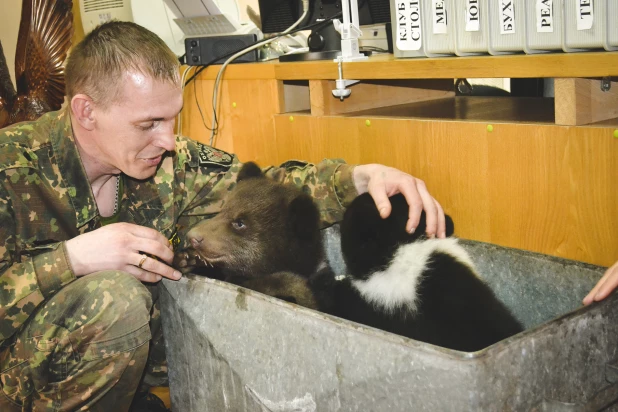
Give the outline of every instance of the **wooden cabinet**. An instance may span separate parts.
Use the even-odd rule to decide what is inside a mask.
[[[402,169],[424,180],[432,193],[455,220],[457,236],[607,266],[618,260],[618,84],[612,76],[618,76],[618,52],[593,52],[588,53],[437,58],[396,60],[390,55],[374,56],[367,61],[343,64],[343,78],[362,80],[351,87],[352,95],[342,103],[330,94],[338,74],[337,63],[329,62],[234,64],[227,68],[220,90],[219,129],[215,142],[216,147],[238,154],[243,161],[253,160],[262,165],[275,164],[294,158],[317,162],[326,157],[343,158],[350,163],[381,163]],[[493,77],[533,78],[555,77],[555,98],[455,97],[452,92],[452,78],[488,78]],[[204,70],[185,90],[182,133],[208,144],[212,122],[212,89],[219,65]],[[602,91],[601,78],[609,82],[610,90]]]

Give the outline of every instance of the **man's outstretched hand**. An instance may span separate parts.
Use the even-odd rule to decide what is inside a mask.
[[[405,229],[411,234],[418,226],[422,210],[426,212],[426,233],[429,238],[435,237],[444,238],[446,233],[445,216],[441,206],[429,193],[423,181],[397,169],[379,164],[356,165],[353,173],[353,177],[358,194],[369,192],[374,200],[382,218],[388,217],[391,211],[391,207],[388,197],[399,193],[403,194],[409,204],[409,218]]]

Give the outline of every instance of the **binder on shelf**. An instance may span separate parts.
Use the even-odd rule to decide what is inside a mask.
[[[519,53],[524,51],[526,30],[525,23],[525,4],[524,0],[493,0],[489,2],[489,21],[488,25],[489,31],[489,38],[488,49],[489,53],[493,55],[513,53]]]
[[[422,0],[422,13],[423,17],[422,21],[424,29],[424,46],[425,54],[429,57],[451,56],[455,54],[455,36],[454,13],[454,5],[452,0]]]
[[[488,23],[489,15],[488,0],[455,0],[455,53],[459,56],[482,54],[488,53],[488,46],[489,38]]]
[[[564,0],[563,7],[564,23],[563,50],[566,52],[573,52],[597,49],[618,50],[617,45],[610,45],[609,40],[607,26],[610,21],[612,26],[615,26],[618,21],[614,5],[612,7],[614,14],[613,16],[608,14],[608,3],[613,2],[614,4],[617,0]]]
[[[614,50],[618,50],[618,1],[614,0],[607,0],[606,26],[607,38],[607,44],[604,45],[605,49],[609,51]]]
[[[548,52],[563,51],[563,0],[525,0],[525,8],[526,38],[524,46],[525,52],[529,54]]]
[[[391,0],[391,14],[392,28],[393,48],[394,56],[398,58],[419,57],[425,57],[424,43],[425,41],[424,37],[425,31],[422,20],[422,7],[421,0],[411,0],[403,2],[401,1]]]

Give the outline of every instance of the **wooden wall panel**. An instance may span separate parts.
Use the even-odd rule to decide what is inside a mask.
[[[613,129],[578,128],[569,127],[568,144],[570,160],[569,179],[568,183],[573,206],[570,215],[574,229],[571,233],[577,233],[569,242],[571,249],[568,253],[574,256],[583,256],[582,260],[589,261],[588,256],[592,256],[591,261],[604,261],[607,265],[611,264],[612,256],[615,262],[618,258],[618,139],[612,137]]]
[[[497,125],[494,130],[495,137],[490,144],[490,167],[493,185],[496,189],[491,198],[491,239],[498,239],[505,245],[540,251],[550,254],[603,265],[609,265],[618,258],[618,186],[613,181],[618,175],[618,141],[612,137],[612,129],[563,127],[533,127],[522,125]]]
[[[271,160],[278,162],[291,158],[318,161],[325,157],[343,157],[350,163],[381,163],[402,169],[424,180],[432,193],[455,220],[457,234],[461,237],[608,266],[618,259],[618,186],[614,181],[618,175],[618,140],[612,137],[613,129],[507,124],[493,124],[493,132],[487,131],[487,124],[474,122],[440,122],[400,119],[371,119],[359,117],[314,117],[298,114],[291,123],[288,115],[275,116],[278,155]]]
[[[240,156],[241,160],[252,160],[264,165],[263,157],[276,152],[273,113],[281,113],[283,109],[283,82],[275,80],[245,81],[239,80],[237,81],[229,81],[228,98],[237,105],[232,110],[231,121],[233,125],[233,133],[235,152]]]
[[[461,123],[447,122],[407,121],[399,129],[393,128],[392,133],[398,135],[392,149],[398,154],[400,159],[393,166],[403,169],[424,180],[430,191],[442,205],[446,213],[452,216],[456,223],[456,233],[460,236],[478,240],[488,238],[490,212],[488,200],[490,189],[485,183],[488,175],[487,134],[485,124],[473,123]],[[413,139],[414,146],[407,142]]]
[[[275,116],[276,142],[278,151],[276,156],[267,160],[272,164],[278,164],[290,159],[308,160],[314,162],[318,162],[325,158],[343,158],[350,163],[358,163],[360,159],[360,148],[361,144],[357,129],[353,127],[342,128],[342,122],[332,122],[333,118],[323,117],[314,117],[306,115],[291,115],[287,114]]]
[[[485,137],[477,138],[472,136],[483,136],[486,126],[475,123],[460,123],[458,128],[448,127],[449,123],[384,119],[296,116],[293,125],[282,116],[276,116],[277,141],[281,157],[275,160],[280,161],[293,157],[317,162],[326,157],[340,157],[352,164],[379,163],[398,168],[424,180],[431,191],[449,214],[457,213],[457,232],[467,233],[471,239],[489,238],[488,190],[485,184],[487,172],[487,145]],[[307,136],[305,131],[310,131],[311,137]]]
[[[85,37],[81,16],[79,4],[79,0],[73,0],[72,8],[73,18],[73,28],[74,30],[72,38],[72,47],[81,41]]]
[[[268,158],[277,151],[277,147],[274,143],[275,135],[272,114],[283,112],[283,82],[275,80],[261,80],[257,81],[237,80],[229,80],[221,83],[221,89],[218,106],[219,129],[213,145],[223,150],[236,153],[243,160],[253,160],[264,164],[263,158]],[[182,114],[183,118],[182,133],[204,143],[209,144],[210,132],[207,127],[212,127],[212,97],[214,80],[198,80],[195,89],[192,82],[185,90],[184,96],[185,102]],[[195,96],[197,90],[197,100],[204,116],[205,126],[196,103]]]
[[[182,118],[182,127],[179,133],[204,143],[209,144],[211,133],[209,129],[213,126],[212,103],[212,98],[214,81],[196,79],[187,86],[184,91],[184,106],[181,114]],[[219,96],[218,122],[218,132],[213,145],[223,150],[233,152],[234,148],[232,137],[233,128],[231,118],[232,109],[228,91],[228,87],[231,82],[227,81],[221,83],[221,88]],[[251,120],[247,118],[247,123]]]

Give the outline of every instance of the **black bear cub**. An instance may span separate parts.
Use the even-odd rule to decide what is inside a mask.
[[[419,226],[413,234],[408,234],[405,230],[408,213],[408,204],[402,195],[391,196],[392,211],[388,219],[382,219],[370,195],[364,194],[357,197],[346,211],[341,226],[341,243],[343,256],[350,276],[338,286],[336,310],[339,316],[425,342],[462,351],[477,351],[521,331],[522,327],[476,272],[469,256],[453,236],[442,239],[427,239],[424,234],[426,226],[424,211]],[[453,235],[453,222],[447,215],[447,236]]]

